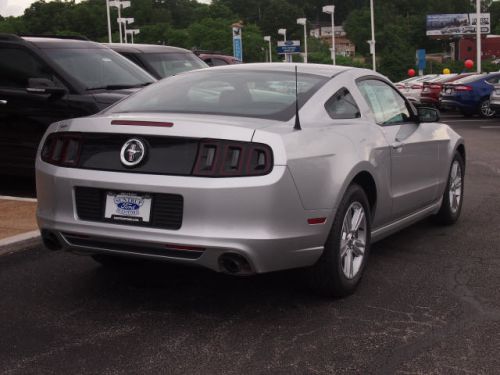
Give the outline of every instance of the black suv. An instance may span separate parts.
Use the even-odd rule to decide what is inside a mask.
[[[34,176],[34,164],[37,147],[49,124],[60,120],[94,114],[142,87],[156,81],[153,77],[122,56],[99,43],[71,38],[55,37],[21,37],[9,34],[0,34],[0,147],[3,155],[0,159],[0,175]]]
[[[208,65],[191,51],[182,48],[160,45],[136,44],[119,44],[113,43],[105,45],[124,56],[148,72],[156,78],[160,79],[186,71],[208,67]]]

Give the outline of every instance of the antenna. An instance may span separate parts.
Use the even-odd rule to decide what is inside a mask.
[[[295,92],[296,96],[295,107],[295,120],[294,129],[297,130],[301,130],[301,128],[299,116],[298,94],[298,80],[297,65],[295,65],[295,85],[296,83]]]

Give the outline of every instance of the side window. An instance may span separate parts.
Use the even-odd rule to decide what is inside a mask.
[[[382,81],[373,79],[358,81],[358,87],[374,114],[376,121],[379,125],[389,125],[398,123],[409,122],[411,121],[411,114],[404,99],[389,85]]]
[[[214,66],[217,66],[228,65],[228,64],[225,60],[217,58],[212,58],[212,62]]]
[[[53,79],[48,69],[40,62],[36,59],[26,50],[18,48],[0,48],[0,87],[6,88],[25,89],[28,85],[28,80],[31,78],[42,78]]]
[[[492,84],[496,84],[500,83],[500,76],[496,76],[488,79],[486,79],[487,82]]]
[[[144,65],[135,54],[131,53],[119,53],[137,65],[141,67],[144,67]]]
[[[354,99],[350,93],[346,88],[340,88],[325,104],[325,108],[329,115],[333,119],[352,119],[360,117],[360,112],[358,107]]]
[[[211,67],[215,66],[214,65],[214,63],[211,58],[207,58],[209,59],[205,59],[204,62]]]

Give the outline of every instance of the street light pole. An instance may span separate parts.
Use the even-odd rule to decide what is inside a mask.
[[[118,18],[117,18],[119,29],[119,35],[120,43],[123,43],[122,31],[121,22],[120,20],[122,19],[121,14],[121,10],[122,8],[126,8],[130,6],[130,1],[114,0],[110,1],[106,0],[109,1],[109,6],[113,6],[117,8],[118,10]]]
[[[108,39],[109,43],[112,43],[111,24],[110,17],[110,7],[109,0],[106,0],[107,19],[108,35]]]
[[[140,33],[140,29],[130,29],[126,30],[126,33],[131,35],[131,43],[134,44],[134,35],[138,34]]]
[[[118,16],[119,33],[119,37],[120,43],[121,45],[123,43],[122,30],[121,23],[120,19],[122,18],[121,15],[121,1],[119,0],[117,0]]]
[[[267,41],[269,46],[269,62],[272,62],[272,49],[271,40],[271,36],[264,36],[264,41]]]
[[[127,34],[129,34],[128,30],[127,29],[127,24],[131,24],[134,22],[134,18],[118,18],[117,20],[119,24],[122,24],[123,22],[124,30],[125,40],[125,44],[128,44]]]
[[[331,56],[333,65],[336,65],[336,52],[335,43],[334,18],[334,14],[335,6],[333,5],[326,5],[328,6],[323,6],[322,10],[323,12],[331,15],[331,29],[332,41]]]
[[[375,34],[374,15],[374,11],[373,0],[370,0],[370,4],[371,22],[371,35],[372,37],[370,43],[370,51],[372,55],[372,60],[373,70],[376,71],[376,65],[375,40]]]
[[[305,26],[304,27],[304,63],[306,63],[308,62],[308,58],[307,39],[307,27],[306,29],[307,19],[305,18],[301,18],[297,19],[297,24]]]
[[[284,29],[279,29],[278,32],[279,35],[283,35],[284,37],[284,42],[288,41],[287,40],[286,35],[286,31],[288,30]],[[289,57],[288,57],[289,55],[285,53],[285,61],[288,62],[289,62]]]
[[[480,0],[476,0],[476,56],[477,54],[476,59],[477,73],[481,73],[481,57],[482,52],[481,45],[481,28],[480,24],[481,8],[481,2]]]

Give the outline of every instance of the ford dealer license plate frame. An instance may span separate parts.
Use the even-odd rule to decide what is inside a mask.
[[[107,192],[106,195],[104,219],[109,220],[118,221],[122,223],[149,223],[151,218],[152,197],[148,194],[128,192]]]

